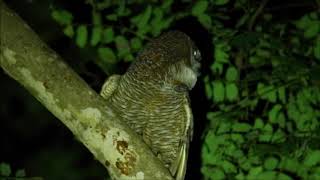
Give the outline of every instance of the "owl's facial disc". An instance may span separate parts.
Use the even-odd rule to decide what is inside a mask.
[[[168,74],[172,76],[168,79],[172,79],[172,77],[173,75],[173,83],[175,87],[175,89],[180,89],[183,87],[187,87],[181,89],[190,90],[195,86],[195,85],[197,81],[197,75],[193,69],[189,66],[184,63],[180,63],[175,66],[172,66],[169,71],[170,73]],[[176,84],[177,83],[179,84]]]

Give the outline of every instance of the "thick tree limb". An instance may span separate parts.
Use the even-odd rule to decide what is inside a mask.
[[[114,112],[108,106],[101,96],[98,95],[71,69],[66,65],[58,55],[43,43],[40,39],[29,27],[26,23],[13,12],[0,0],[0,12],[1,18],[0,26],[1,30],[0,39],[1,44],[0,49],[0,65],[6,73],[20,83],[50,111],[66,125],[73,133],[93,154],[108,170],[112,177],[119,179],[172,179],[170,173],[152,153],[150,149],[144,144],[140,137],[130,130],[126,125],[122,123]]]

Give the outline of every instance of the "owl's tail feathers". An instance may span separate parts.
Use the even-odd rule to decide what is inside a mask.
[[[186,172],[187,165],[188,151],[188,143],[184,143],[180,149],[180,151],[175,162],[172,165],[170,169],[171,173],[174,175],[175,179],[176,180],[184,180]]]

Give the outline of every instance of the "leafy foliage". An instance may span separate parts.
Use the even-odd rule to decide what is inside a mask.
[[[69,11],[54,9],[51,16],[61,25],[66,36],[75,39],[75,43],[81,48],[90,47],[95,48],[100,59],[98,64],[103,70],[112,64],[124,61],[132,61],[137,53],[150,38],[157,36],[162,32],[184,17],[195,17],[204,28],[213,36],[212,41],[213,48],[209,52],[214,57],[210,61],[210,72],[204,72],[203,79],[206,97],[212,105],[210,110],[207,114],[207,128],[204,134],[202,153],[202,172],[205,179],[320,179],[320,173],[320,120],[320,88],[319,84],[320,70],[320,17],[317,11],[301,9],[299,18],[288,16],[284,20],[273,15],[272,11],[267,11],[273,7],[265,1],[256,1],[240,0],[236,1],[218,0],[188,2],[179,2],[189,8],[181,8],[176,11],[172,11],[173,0],[159,2],[153,1],[147,5],[142,1],[87,1],[93,9],[92,23],[84,24],[74,24],[73,15]],[[123,22],[127,25],[119,27]]]
[[[280,22],[270,14],[260,12],[262,17],[268,16],[270,22],[255,22],[255,31],[243,31],[240,27],[250,23],[250,13],[245,11],[244,6],[249,6],[248,1],[242,1],[239,11],[244,10],[244,15],[236,24],[236,29],[224,27],[223,23],[215,22],[211,28],[211,32],[217,36],[213,39],[214,51],[214,59],[211,66],[211,73],[206,76],[204,81],[207,98],[212,100],[215,107],[207,116],[210,125],[204,140],[202,155],[203,164],[202,171],[206,179],[294,179],[298,178],[307,179],[318,178],[320,165],[318,152],[320,148],[319,143],[320,118],[319,99],[320,90],[318,82],[311,80],[316,76],[313,72],[318,71],[319,65],[317,51],[320,34],[318,29],[319,17],[313,12],[309,12],[298,19],[292,19],[287,24]],[[259,4],[250,6],[258,12]],[[234,3],[227,6],[236,6],[239,1]],[[288,28],[292,23],[296,26]]]
[[[173,1],[169,0],[162,3],[151,3],[144,8],[144,1],[113,1],[86,1],[92,8],[92,22],[82,23],[84,22],[78,23],[71,12],[60,8],[53,8],[51,14],[53,19],[63,27],[63,31],[65,35],[71,38],[74,38],[78,47],[83,48],[95,47],[97,55],[100,59],[97,63],[105,72],[108,72],[109,66],[118,62],[125,61],[131,62],[137,54],[137,53],[149,38],[157,36],[171,25],[175,18],[175,17],[169,15]],[[118,25],[120,24],[130,22],[130,26]],[[115,46],[116,51],[113,51]],[[110,13],[105,14],[106,11]]]
[[[1,163],[0,164],[0,179],[30,179],[30,177],[26,177],[26,173],[24,169],[19,169],[14,173],[13,173],[9,164],[3,162]],[[40,180],[43,178],[37,177],[32,177],[32,179],[36,180]]]

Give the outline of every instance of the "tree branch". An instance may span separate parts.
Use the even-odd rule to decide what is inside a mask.
[[[0,34],[0,65],[6,73],[21,84],[49,110],[69,128],[73,133],[93,154],[108,170],[110,175],[116,179],[172,179],[171,175],[158,158],[154,156],[150,149],[145,145],[139,136],[129,129],[109,107],[103,99],[95,92],[70,68],[65,64],[59,56],[44,43],[40,39],[30,28],[26,23],[6,6],[2,0],[0,0]]]

